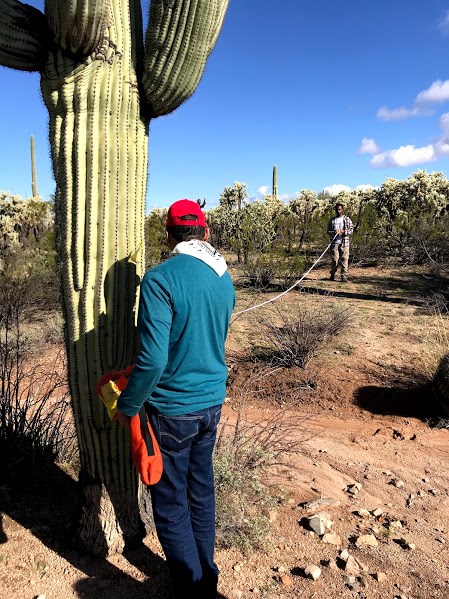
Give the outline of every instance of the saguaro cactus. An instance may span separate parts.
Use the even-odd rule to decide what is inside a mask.
[[[275,164],[273,167],[272,186],[272,195],[273,199],[277,199],[278,193],[278,178],[277,167]]]
[[[39,196],[38,192],[37,183],[36,166],[35,155],[35,151],[34,136],[30,136],[30,144],[31,164],[32,186],[32,197],[34,198]]]
[[[221,28],[228,0],[151,0],[148,30],[144,41],[140,0],[45,0],[45,14],[16,0],[1,0],[0,5],[0,64],[7,67],[41,73],[41,89],[50,117],[50,139],[53,168],[57,186],[55,202],[58,250],[62,276],[70,386],[81,457],[81,508],[76,537],[89,551],[104,554],[123,549],[124,538],[139,536],[141,529],[138,501],[138,481],[130,462],[127,433],[110,422],[93,389],[101,374],[120,369],[132,363],[136,348],[135,309],[138,284],[143,262],[136,259],[136,249],[143,245],[144,205],[147,173],[148,127],[150,119],[173,111],[194,92]]]

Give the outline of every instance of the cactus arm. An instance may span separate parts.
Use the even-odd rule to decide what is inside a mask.
[[[78,56],[86,56],[99,46],[105,34],[105,30],[111,18],[111,8],[109,0],[45,0],[45,11],[48,18],[48,22],[54,38],[61,49]]]
[[[143,89],[150,107],[152,116],[156,117],[172,112],[193,94],[202,76],[208,56],[213,48],[221,28],[229,0],[152,0],[150,7],[150,20],[146,37],[143,82]]]
[[[38,71],[42,69],[45,63],[47,54],[47,44],[49,37],[47,23],[43,14],[38,10],[17,0],[1,0],[0,5],[0,65],[7,67],[25,71]]]

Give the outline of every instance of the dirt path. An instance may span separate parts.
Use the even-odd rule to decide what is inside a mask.
[[[325,291],[324,295],[290,293],[282,305],[293,313],[301,306],[336,303],[354,311],[353,324],[334,344],[322,351],[305,371],[291,369],[263,377],[235,359],[254,347],[260,334],[259,314],[250,313],[232,326],[229,343],[232,382],[224,414],[233,419],[237,396],[246,394],[249,419],[257,420],[273,410],[298,418],[297,437],[302,441],[300,451],[291,457],[291,464],[277,472],[276,481],[285,489],[281,503],[273,514],[273,545],[271,550],[246,557],[235,550],[218,550],[216,558],[221,571],[220,591],[226,599],[277,598],[332,599],[392,599],[396,597],[420,599],[447,599],[449,595],[449,429],[430,429],[424,417],[431,397],[422,382],[423,357],[435,355],[432,314],[416,304],[383,301],[380,292],[399,298],[422,299],[429,279],[406,269],[398,271],[356,270],[348,286],[335,285],[335,290],[345,295],[336,297],[324,271],[317,271],[309,284]],[[3,514],[0,529],[0,597],[7,599],[71,599],[169,599],[168,575],[155,534],[149,535],[140,548],[101,561],[73,551],[66,539],[75,489],[73,479],[61,469],[55,469],[28,489],[0,487],[0,501]],[[333,499],[322,511],[327,512],[333,544],[324,543],[322,535],[309,530],[305,503],[319,499]],[[322,571],[317,581],[305,576],[305,567],[316,564]],[[374,546],[356,546],[357,539],[363,535],[375,535]],[[238,309],[249,306],[256,296],[240,293]],[[339,557],[345,548],[353,559]]]

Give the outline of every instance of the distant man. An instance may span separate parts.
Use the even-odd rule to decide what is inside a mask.
[[[330,280],[335,280],[335,275],[340,263],[341,269],[341,282],[347,282],[349,258],[349,236],[353,233],[354,227],[350,218],[344,214],[344,206],[340,203],[335,204],[335,216],[331,218],[328,224],[328,233],[331,240],[331,244],[332,260],[330,274]]]
[[[141,284],[138,323],[140,349],[134,369],[127,386],[118,401],[118,420],[127,427],[129,420],[144,404],[161,450],[163,461],[163,473],[160,481],[150,488],[155,525],[171,573],[175,599],[215,599],[217,595],[218,569],[214,561],[215,519],[214,482],[212,455],[226,387],[228,372],[225,360],[225,342],[235,299],[234,287],[224,259],[207,241],[209,233],[205,216],[197,202],[185,199],[170,205],[166,224],[166,240],[173,257],[146,273]]]

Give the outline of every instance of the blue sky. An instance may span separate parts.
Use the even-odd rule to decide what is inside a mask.
[[[388,176],[402,180],[418,169],[449,172],[449,1],[378,0],[368,3],[357,0],[231,0],[224,26],[196,93],[173,114],[152,121],[150,128],[147,209],[165,206],[182,197],[206,199],[209,208],[217,204],[221,190],[235,181],[247,182],[251,197],[271,190],[272,165],[278,165],[278,192],[288,200],[304,187],[318,191],[336,186],[380,185]],[[35,136],[39,192],[46,199],[55,189],[49,154],[46,110],[39,96],[39,75],[17,72],[0,67],[0,189],[26,197],[31,195],[29,136]],[[31,4],[42,9],[44,0],[27,0]],[[146,13],[149,2],[142,1]]]

